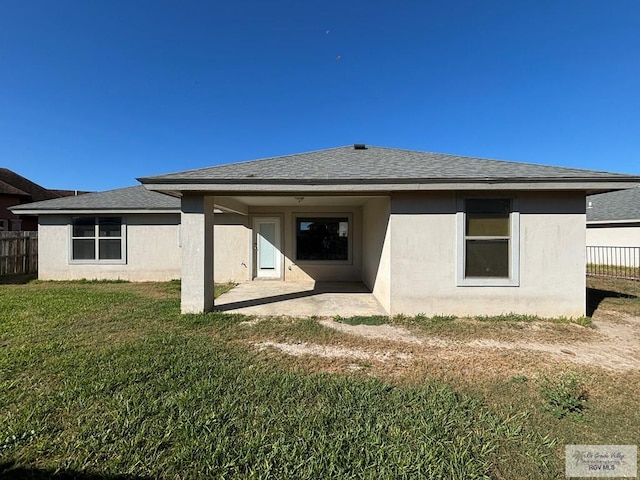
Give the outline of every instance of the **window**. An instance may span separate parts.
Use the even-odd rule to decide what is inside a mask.
[[[458,213],[458,285],[494,286],[517,286],[519,282],[519,214],[514,208],[514,198],[467,198],[460,201]]]
[[[349,244],[350,224],[349,217],[333,217],[316,216],[312,217],[296,217],[296,261],[349,261]]]
[[[120,217],[75,217],[72,222],[71,243],[71,260],[75,262],[87,262],[124,263],[124,237],[125,226]]]

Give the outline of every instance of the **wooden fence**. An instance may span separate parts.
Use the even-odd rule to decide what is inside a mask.
[[[37,272],[38,256],[38,236],[37,232],[13,232],[0,232],[0,275],[21,274],[29,274]]]

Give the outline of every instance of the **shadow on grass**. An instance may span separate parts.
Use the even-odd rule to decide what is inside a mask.
[[[63,480],[146,480],[151,477],[145,477],[129,475],[113,475],[94,473],[88,473],[65,470],[50,470],[16,466],[12,463],[4,463],[0,465],[0,480],[44,480],[48,479]]]
[[[0,285],[4,285],[15,284],[15,285],[22,284],[26,284],[32,281],[37,279],[37,274],[9,274],[7,275],[0,275]]]
[[[594,313],[597,309],[602,301],[607,298],[623,298],[632,299],[639,298],[634,295],[627,294],[608,290],[604,290],[591,288],[587,288],[587,292],[586,297],[587,298],[586,313],[587,316],[592,317]]]

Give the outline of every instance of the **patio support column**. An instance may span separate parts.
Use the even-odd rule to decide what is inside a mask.
[[[182,262],[181,297],[181,313],[201,313],[211,310],[214,304],[213,295],[214,290],[213,279],[213,268],[214,198],[201,195],[197,196],[183,195],[181,202],[181,240]]]

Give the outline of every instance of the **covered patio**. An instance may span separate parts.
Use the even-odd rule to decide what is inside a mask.
[[[183,194],[181,198],[181,217],[180,240],[182,263],[181,309],[183,313],[197,313],[210,310],[230,309],[225,303],[233,304],[244,313],[262,315],[330,316],[341,315],[341,310],[348,309],[350,315],[388,314],[389,308],[388,276],[389,272],[389,249],[383,250],[387,239],[390,197],[383,195],[364,195],[356,193],[349,195],[318,195],[299,197],[292,196]],[[213,301],[213,281],[241,284],[230,294],[234,299],[223,296]]]
[[[270,281],[254,281],[241,284],[216,299],[214,310],[223,312],[262,316],[331,317],[338,315],[344,317],[361,316],[388,315],[376,298],[362,282],[292,282]]]

